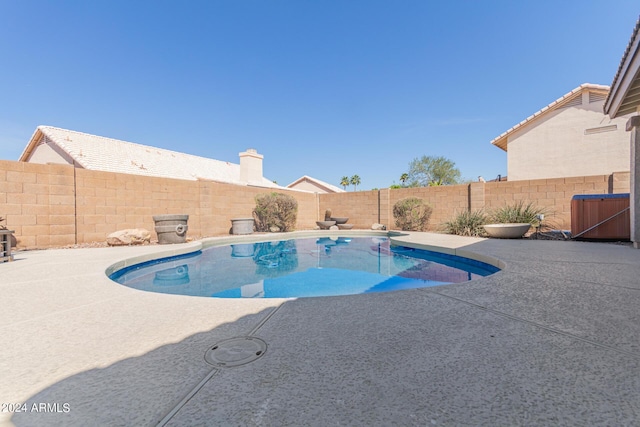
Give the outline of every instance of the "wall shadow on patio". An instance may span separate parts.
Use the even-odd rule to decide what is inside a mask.
[[[204,361],[205,352],[214,344],[222,340],[247,334],[276,308],[268,308],[256,313],[244,316],[235,321],[222,324],[207,331],[194,334],[179,342],[161,346],[140,356],[127,358],[103,368],[97,368],[76,374],[54,384],[32,396],[24,402],[28,412],[14,413],[10,421],[17,426],[70,425],[99,425],[103,426],[120,425],[157,425],[214,367]],[[46,349],[35,349],[43,353],[43,364],[47,363]],[[235,369],[255,369],[249,365]],[[34,406],[43,412],[31,411]],[[260,336],[259,331],[252,336]]]

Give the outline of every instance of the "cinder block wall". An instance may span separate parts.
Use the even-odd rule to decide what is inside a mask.
[[[400,200],[410,197],[417,197],[426,201],[433,209],[432,215],[430,220],[429,229],[435,231],[440,230],[443,222],[448,220],[457,212],[465,211],[469,209],[469,184],[461,185],[426,187],[403,189],[391,189],[389,202],[390,222],[387,226],[391,229],[397,229],[393,215],[393,206]]]
[[[294,191],[266,189],[255,187],[249,187],[218,183],[207,181],[199,181],[200,191],[200,217],[203,236],[229,234],[232,218],[252,218],[252,212],[255,207],[255,197],[260,194],[275,192],[288,194],[296,198],[298,202],[298,211],[296,229],[314,229],[317,218],[317,198],[315,194]]]
[[[4,224],[10,229],[15,231],[14,235],[17,239],[18,247],[26,248],[55,246],[75,243],[75,221],[74,168],[69,166],[32,164],[9,161],[0,161],[0,216],[6,219]]]
[[[251,217],[256,195],[275,190],[205,181],[189,181],[82,170],[66,165],[48,165],[0,161],[0,217],[6,218],[5,225],[14,230],[18,248],[42,248],[106,240],[107,234],[120,229],[141,227],[153,231],[153,214],[189,214],[189,237],[196,238],[229,234],[232,218]],[[629,192],[629,172],[606,175],[541,180],[476,183],[451,186],[377,190],[328,194],[318,194],[284,190],[276,191],[293,195],[298,201],[297,229],[314,229],[316,220],[323,219],[325,210],[331,209],[333,216],[347,217],[355,229],[369,229],[374,222],[384,224],[390,229],[396,229],[392,213],[393,205],[402,198],[417,197],[424,199],[434,208],[430,225],[430,230],[439,231],[443,223],[464,210],[492,209],[522,200],[547,208],[554,213],[547,218],[557,228],[570,229],[570,199],[577,194],[600,194]]]
[[[341,193],[336,193],[318,194],[319,198],[319,220],[323,220],[325,215],[326,210],[330,209],[333,217],[349,217],[348,224],[353,224],[355,229],[370,229],[372,224],[379,222],[378,212],[379,202],[379,193],[376,189],[369,191],[364,191]]]
[[[429,227],[433,232],[442,230],[444,223],[462,211],[484,209],[488,211],[522,200],[526,203],[531,202],[540,207],[548,209],[547,222],[560,229],[571,229],[570,207],[572,196],[579,194],[629,193],[629,172],[617,172],[610,175],[519,181],[508,181],[484,183],[477,182],[459,185],[394,189],[384,189],[377,191],[319,194],[320,213],[331,207],[334,216],[350,217],[349,223],[353,223],[356,228],[368,228],[376,222],[386,225],[388,229],[397,229],[393,216],[393,205],[402,198],[415,197],[423,199],[433,207],[433,211]]]
[[[14,231],[18,248],[42,248],[92,242],[103,242],[108,234],[125,228],[145,228],[153,232],[154,226],[153,215],[164,214],[189,214],[189,237],[196,238],[228,234],[231,227],[231,218],[251,218],[256,195],[275,191],[271,189],[226,184],[209,181],[190,181],[85,170],[66,165],[48,165],[6,161],[0,161],[0,217],[6,218],[5,226]],[[298,201],[298,214],[297,229],[313,229],[318,216],[318,203],[316,194],[284,190],[276,190],[296,197]]]
[[[439,230],[441,223],[449,219],[454,213],[469,209],[469,184],[464,185],[392,189],[386,189],[356,192],[325,194],[319,194],[320,213],[322,217],[326,209],[331,209],[334,217],[349,217],[349,223],[354,224],[354,228],[370,229],[373,223],[383,224],[389,229],[397,229],[393,216],[393,207],[395,203],[402,199],[410,197],[417,197],[423,199],[433,207],[433,211],[430,223],[430,230]]]
[[[76,169],[77,213],[77,234],[78,242],[104,241],[107,235],[115,231],[130,228],[144,228],[153,232],[154,223],[151,216],[161,214],[189,214],[189,236],[202,236],[202,231],[199,210],[200,197],[198,185],[191,181],[177,180]]]
[[[494,182],[484,184],[485,202],[485,207],[489,210],[514,203],[520,200],[527,202],[532,202],[538,206],[548,210],[545,221],[556,228],[563,229],[571,229],[571,200],[574,195],[585,194],[604,194],[629,192],[630,185],[628,172],[606,175],[520,181]]]

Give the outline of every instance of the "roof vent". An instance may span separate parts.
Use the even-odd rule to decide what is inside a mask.
[[[617,125],[613,125],[605,126],[587,129],[585,129],[584,134],[587,135],[595,134],[600,133],[613,131],[617,130]]]
[[[564,104],[560,107],[561,109],[566,108],[578,106],[582,105],[582,96],[578,96],[570,100]]]

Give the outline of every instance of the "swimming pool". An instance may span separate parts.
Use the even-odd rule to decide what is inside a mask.
[[[227,298],[284,298],[358,294],[374,292],[384,292],[464,282],[492,274],[500,270],[488,264],[456,256],[392,245],[388,237],[337,237],[303,238],[269,242],[247,243],[211,247],[189,254],[147,262],[122,269],[112,274],[110,278],[118,283],[140,290],[172,294]]]

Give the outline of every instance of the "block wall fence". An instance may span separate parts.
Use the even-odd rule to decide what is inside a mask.
[[[68,165],[36,164],[0,160],[0,215],[9,229],[15,230],[16,246],[21,249],[43,248],[93,242],[103,242],[108,234],[125,228],[145,228],[153,232],[153,214],[189,214],[189,236],[194,239],[229,234],[232,218],[251,217],[256,195],[275,191],[270,189],[203,181],[190,181],[103,172],[78,169]],[[296,197],[298,204],[297,229],[315,229],[316,221],[324,218],[325,211],[330,208],[334,216],[348,217],[355,229],[370,229],[374,222],[395,230],[392,209],[397,200],[407,197],[418,197],[427,201],[434,209],[430,224],[430,230],[438,231],[443,223],[464,210],[499,207],[520,200],[530,201],[555,212],[550,218],[558,228],[570,229],[570,201],[574,194],[600,194],[629,192],[629,172],[607,175],[539,180],[464,184],[452,186],[392,189],[326,194],[317,194],[286,190],[276,190]]]
[[[130,228],[144,228],[150,230],[155,239],[153,215],[166,214],[189,214],[188,236],[195,239],[219,235],[229,234],[231,227],[231,218],[251,218],[257,194],[273,192],[268,189],[219,183],[208,181],[190,181],[94,171],[79,169],[67,165],[35,164],[0,160],[0,217],[6,218],[4,225],[13,230],[18,248],[33,249],[93,242],[104,242],[107,235],[115,231]],[[314,229],[318,213],[317,198],[316,194],[291,191],[281,191],[295,196],[299,203],[297,229]]]
[[[617,172],[609,175],[518,181],[510,181],[462,184],[461,185],[377,190],[347,193],[320,194],[319,210],[323,216],[326,209],[331,209],[333,216],[350,218],[349,223],[353,223],[355,228],[369,228],[375,222],[386,225],[388,229],[396,229],[393,216],[393,205],[402,198],[415,197],[423,199],[433,207],[433,211],[429,226],[430,231],[441,231],[444,223],[463,211],[483,209],[490,210],[522,200],[546,209],[551,213],[546,215],[545,221],[557,228],[567,230],[571,228],[571,200],[574,195],[583,194],[597,194],[628,193],[630,188],[630,172]]]

